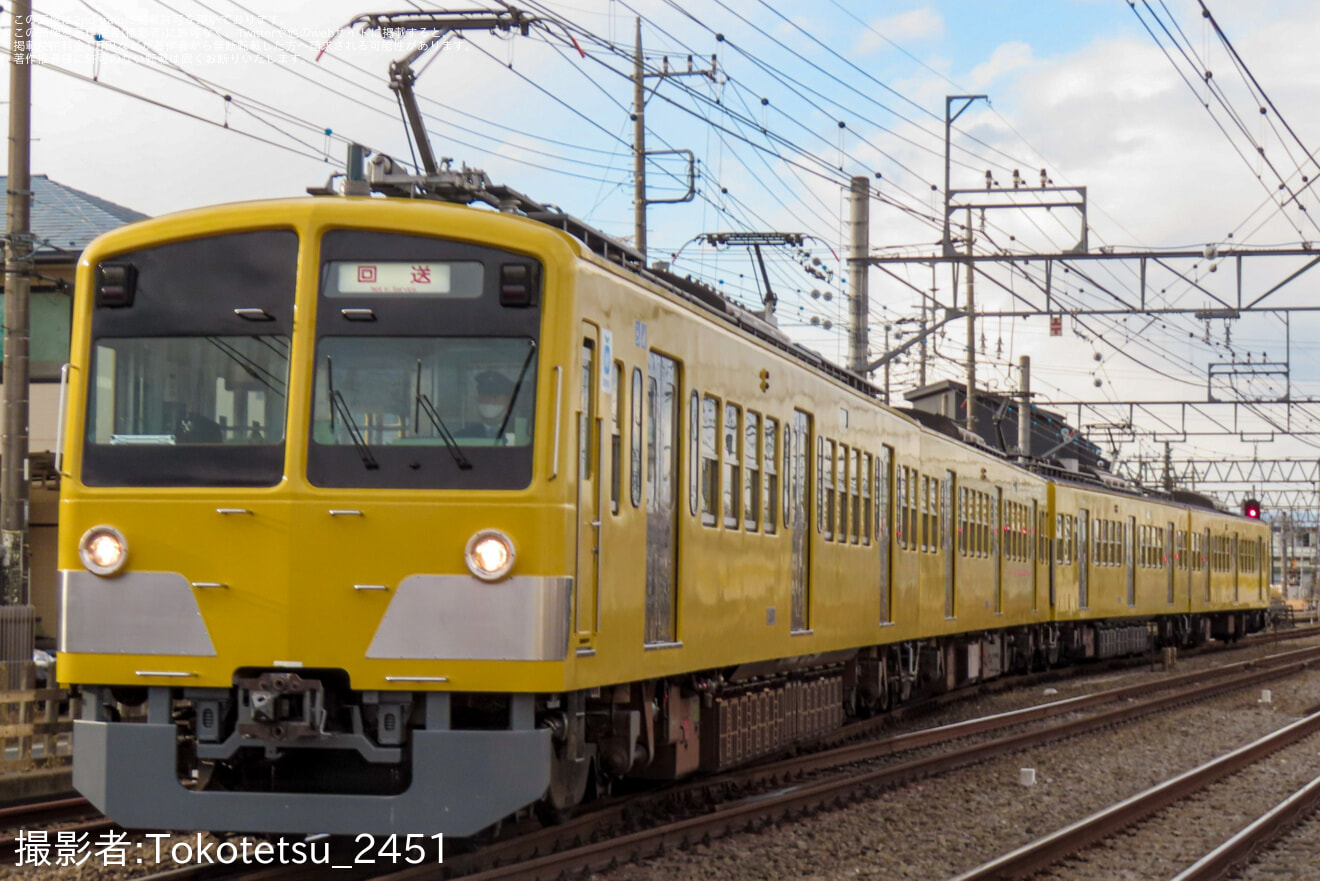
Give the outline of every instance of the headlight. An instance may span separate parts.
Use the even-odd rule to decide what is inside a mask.
[[[466,545],[465,559],[469,569],[474,576],[485,581],[496,581],[506,576],[512,568],[515,560],[514,546],[510,538],[499,530],[487,529],[475,533]]]
[[[79,542],[79,556],[84,566],[91,572],[100,576],[110,576],[116,574],[125,564],[128,553],[128,545],[123,535],[113,527],[105,525],[98,525],[86,531]]]

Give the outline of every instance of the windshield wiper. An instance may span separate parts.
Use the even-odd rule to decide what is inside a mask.
[[[465,455],[444,423],[427,395],[418,391],[415,401],[431,422],[461,470],[469,470],[473,467],[471,462]]]
[[[327,354],[327,382],[328,394],[331,407],[331,433],[335,432],[334,419],[336,411],[344,421],[354,446],[367,470],[379,470],[379,464],[368,446],[347,405],[341,392],[333,388],[332,359]]]
[[[528,340],[529,349],[513,389],[509,402],[495,436],[502,442],[505,436],[505,430],[512,413],[513,408],[536,350],[536,340]]]

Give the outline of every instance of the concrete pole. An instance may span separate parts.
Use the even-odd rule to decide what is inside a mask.
[[[868,356],[868,326],[869,310],[868,293],[869,253],[869,178],[865,176],[851,177],[850,193],[851,215],[851,245],[849,261],[850,305],[849,368],[855,374],[865,376],[867,372]]]
[[[645,261],[647,256],[646,206],[644,105],[645,101],[644,76],[644,66],[640,17],[636,18],[634,70],[633,82],[634,88],[634,181],[635,245]]]
[[[29,308],[31,260],[30,210],[31,202],[30,160],[31,32],[31,0],[18,0],[12,6],[10,93],[7,242],[5,272],[3,391],[3,436],[0,440],[0,536],[3,542],[3,604],[20,606],[29,602],[27,554],[29,488],[27,470],[29,439]]]
[[[977,433],[976,404],[976,353],[974,289],[974,274],[972,222],[972,211],[970,206],[967,210],[966,232],[966,253],[967,259],[966,284],[967,334],[966,425],[967,431]]]
[[[891,403],[890,374],[890,361],[886,360],[883,367],[884,373],[884,402],[887,406]],[[885,325],[885,352],[888,353],[890,349],[890,326],[887,322]]]
[[[1020,359],[1020,400],[1018,416],[1018,451],[1021,461],[1026,462],[1031,456],[1031,417],[1030,356],[1024,354]]]

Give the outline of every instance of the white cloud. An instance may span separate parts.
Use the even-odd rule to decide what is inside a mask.
[[[974,67],[966,79],[969,85],[975,90],[985,89],[1004,75],[1030,65],[1033,60],[1032,50],[1028,44],[1018,41],[1010,41],[996,47],[987,61]]]
[[[866,54],[889,45],[888,41],[900,43],[941,38],[944,33],[944,19],[938,12],[928,6],[873,20],[852,49],[853,56]]]

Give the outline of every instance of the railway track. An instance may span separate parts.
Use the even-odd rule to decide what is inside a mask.
[[[447,860],[443,867],[424,866],[382,876],[397,881],[468,876],[473,881],[504,879],[547,879],[593,871],[704,842],[734,832],[749,831],[809,813],[873,797],[893,787],[1023,749],[1116,725],[1192,702],[1297,673],[1320,661],[1320,647],[1297,650],[1169,678],[1158,684],[1143,683],[1020,710],[742,769],[671,788],[661,793],[608,805],[561,826],[534,832]],[[1154,688],[1174,689],[1171,693],[1132,702],[1116,708],[878,768],[865,765],[905,751],[951,743],[959,739],[1076,714],[1083,710],[1149,693]],[[648,816],[687,813],[678,819],[641,830]],[[825,777],[822,771],[842,768],[849,770]]]
[[[114,822],[100,815],[85,798],[72,797],[8,807],[0,809],[0,829],[14,830],[0,834],[0,865],[15,865],[19,844],[18,835],[20,830],[25,831],[58,825],[61,830],[82,834],[94,835],[115,828]]]
[[[1257,855],[1268,850],[1297,824],[1320,810],[1320,778],[1319,776],[1244,828],[1231,838],[1176,876],[1172,881],[1217,881],[1231,877],[1238,868]]]
[[[1237,773],[1282,749],[1320,731],[1320,713],[1313,713],[1266,736],[1137,794],[955,877],[952,881],[1004,881],[1027,878],[1125,830],[1161,810],[1196,795],[1216,781]],[[1204,881],[1221,877],[1236,863],[1247,857],[1264,836],[1272,835],[1288,816],[1291,799],[1239,834],[1233,847],[1225,845],[1179,876],[1180,881]],[[1312,792],[1298,802],[1315,799],[1320,782],[1306,787]]]

